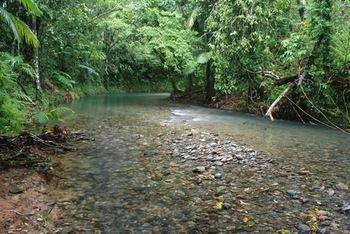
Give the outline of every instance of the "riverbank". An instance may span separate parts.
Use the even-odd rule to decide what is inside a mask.
[[[55,229],[54,222],[57,217],[59,211],[55,207],[55,202],[49,194],[55,187],[56,180],[48,181],[42,173],[35,172],[29,169],[21,168],[13,168],[0,172],[0,221],[0,233],[54,233]]]
[[[230,95],[218,95],[213,97],[212,101],[208,102],[205,98],[204,94],[191,94],[181,93],[179,94],[172,94],[172,99],[178,102],[186,104],[193,104],[214,109],[244,113],[250,114],[261,117],[265,117],[265,115],[269,107],[266,103],[262,102],[253,102],[252,100],[248,101],[243,97],[238,96],[234,94]],[[295,106],[291,103],[286,103],[278,107],[276,107],[274,111],[274,118],[278,120],[285,120],[307,124],[307,123],[317,125],[326,126],[330,128],[342,131],[346,133],[350,134],[350,125],[346,125],[342,122],[336,123],[340,120],[333,120],[328,117],[328,119],[324,119],[323,120],[324,116],[317,116],[319,114],[306,111],[300,108],[300,106]]]
[[[63,155],[69,151],[73,151],[75,147],[69,146],[68,142],[72,143],[81,140],[89,140],[78,133],[71,133],[67,128],[56,126],[53,131],[38,135],[23,133],[15,137],[0,137],[0,198],[0,233],[53,233],[56,229],[54,223],[58,216],[62,215],[55,205],[56,203],[50,193],[56,190],[59,180],[59,176],[54,172],[59,168],[61,159],[58,155]]]

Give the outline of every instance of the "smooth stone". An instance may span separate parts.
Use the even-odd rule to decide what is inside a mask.
[[[146,151],[145,153],[144,151],[144,156],[147,157],[152,157],[156,156],[157,153],[152,151]]]
[[[214,162],[214,165],[217,166],[222,166],[223,164],[223,162],[219,161]]]
[[[329,189],[327,192],[329,196],[333,196],[335,193],[336,192],[332,189]]]
[[[306,234],[310,233],[311,230],[309,226],[305,224],[299,224],[297,228],[299,230],[298,233],[299,234]]]
[[[231,204],[227,203],[223,203],[223,207],[222,205],[223,209],[229,210],[227,209],[230,209],[232,207]]]
[[[217,179],[218,179],[222,178],[222,174],[221,173],[217,173],[213,176]]]
[[[288,195],[293,196],[293,197],[300,194],[300,192],[295,190],[287,190]]]
[[[199,166],[201,167],[197,167],[192,170],[194,173],[202,173],[206,171],[206,168],[203,166]]]
[[[345,214],[349,215],[350,213],[350,204],[345,204],[341,207],[341,211]]]
[[[12,194],[19,194],[24,192],[24,189],[20,188],[16,185],[15,184],[11,184],[9,187],[9,192]]]
[[[236,155],[236,158],[239,160],[243,160],[245,157],[241,155]]]

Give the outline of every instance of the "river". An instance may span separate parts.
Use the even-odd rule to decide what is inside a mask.
[[[350,136],[338,131],[321,127],[285,121],[272,122],[256,116],[175,103],[169,100],[169,94],[112,94],[85,98],[70,105],[77,115],[67,123],[72,129],[80,130],[96,140],[76,143],[78,150],[63,156],[61,174],[64,182],[53,196],[57,197],[59,207],[68,214],[61,222],[61,226],[70,228],[79,232],[94,233],[218,233],[257,232],[270,233],[285,230],[295,231],[304,229],[300,225],[307,224],[312,230],[312,211],[318,217],[317,230],[348,230],[350,225],[347,206],[350,201],[349,193],[350,169]],[[316,212],[325,209],[327,219],[322,220]],[[205,172],[193,170],[199,166],[205,166]],[[209,161],[202,158],[206,155],[212,155]]]

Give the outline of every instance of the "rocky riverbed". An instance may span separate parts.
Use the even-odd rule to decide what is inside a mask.
[[[58,208],[66,211],[67,215],[58,222],[61,230],[69,230],[74,232],[131,233],[135,232],[154,233],[166,232],[171,233],[238,233],[242,232],[283,233],[350,233],[349,185],[343,181],[331,181],[318,175],[304,166],[291,165],[275,156],[252,150],[245,146],[236,143],[233,139],[184,125],[161,124],[142,126],[121,126],[113,120],[106,120],[107,126],[97,127],[88,133],[96,137],[96,146],[87,150],[83,142],[81,154],[88,163],[82,161],[82,157],[68,158],[64,164],[66,180],[61,189],[71,191],[74,195],[71,200],[58,198]],[[108,157],[98,154],[102,148]]]

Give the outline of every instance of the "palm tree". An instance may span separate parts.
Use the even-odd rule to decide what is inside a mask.
[[[19,44],[23,39],[28,44],[33,46],[36,48],[40,47],[39,46],[39,42],[36,36],[27,24],[6,10],[4,6],[0,6],[0,22],[3,21],[9,26],[15,38],[18,42]],[[17,0],[26,10],[35,16],[41,16],[42,13],[35,2],[32,0]]]

